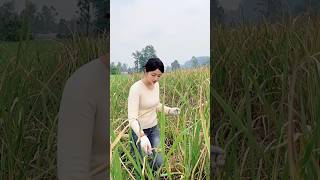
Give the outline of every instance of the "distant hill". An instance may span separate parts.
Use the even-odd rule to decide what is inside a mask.
[[[208,56],[199,56],[194,58],[198,59],[197,60],[198,67],[199,66],[209,65],[210,63],[210,57]],[[185,62],[182,66],[182,68],[188,69],[189,68],[193,68],[193,66],[192,57],[191,59]]]

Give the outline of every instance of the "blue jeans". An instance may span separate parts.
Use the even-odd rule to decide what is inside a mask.
[[[151,144],[152,148],[158,148],[160,143],[160,133],[159,128],[156,124],[156,126],[147,129],[143,129],[144,133],[148,138]],[[163,163],[163,159],[160,153],[157,153],[154,149],[151,156],[150,154],[152,160],[150,165],[152,168],[155,171],[160,168],[160,167]],[[140,155],[141,159],[143,159],[142,154],[140,143],[140,141],[136,146],[136,143],[138,139],[137,135],[135,134],[133,130],[131,130],[131,141],[133,141],[129,144],[131,144],[131,153],[136,161],[135,155],[133,147],[134,146],[136,147]]]

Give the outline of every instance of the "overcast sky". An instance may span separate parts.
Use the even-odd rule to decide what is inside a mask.
[[[165,65],[170,65],[176,58],[182,64],[193,56],[209,56],[210,52],[210,0],[110,0],[110,14],[111,18],[110,25],[110,39],[111,61],[126,63],[132,67],[134,60],[132,56],[133,52],[141,49],[148,45],[153,45],[159,58],[163,61]]]

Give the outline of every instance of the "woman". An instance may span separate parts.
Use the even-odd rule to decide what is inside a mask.
[[[156,112],[164,109],[165,114],[176,115],[180,114],[180,109],[175,107],[176,108],[171,108],[166,106],[162,106],[159,100],[159,84],[158,82],[164,72],[164,66],[162,62],[159,58],[152,58],[147,61],[144,67],[144,75],[142,79],[134,83],[131,87],[129,92],[128,103],[128,117],[130,126],[132,129],[132,142],[131,151],[134,155],[133,146],[137,146],[136,147],[142,157],[142,151],[148,155],[152,155],[153,160],[151,166],[155,171],[162,165],[163,161],[162,156],[155,152],[155,148],[157,148],[160,142],[160,136],[159,129],[157,125],[158,121]],[[136,142],[140,140],[138,144]]]

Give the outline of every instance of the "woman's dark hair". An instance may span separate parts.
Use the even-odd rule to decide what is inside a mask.
[[[155,71],[153,70],[159,69],[163,74],[164,72],[164,66],[162,62],[159,58],[152,58],[148,59],[147,63],[144,65],[145,71],[146,72]]]

